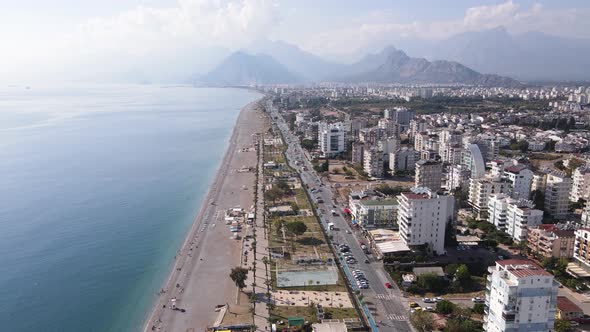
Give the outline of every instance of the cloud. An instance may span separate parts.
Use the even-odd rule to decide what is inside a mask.
[[[497,5],[471,7],[467,9],[462,17],[457,19],[427,22],[416,21],[412,22],[406,22],[376,21],[372,19],[358,25],[319,33],[307,40],[303,46],[307,50],[321,54],[334,53],[340,52],[345,53],[353,49],[357,49],[380,43],[389,43],[393,41],[406,39],[429,40],[440,40],[456,34],[471,31],[478,31],[503,26],[513,33],[521,33],[529,31],[539,31],[551,34],[572,37],[590,38],[590,20],[586,20],[590,13],[590,9],[547,9],[537,3],[528,8],[524,8],[510,0]]]
[[[275,25],[279,23],[278,7],[273,0],[179,0],[174,7],[164,8],[156,8],[141,6],[112,16],[92,18],[77,26],[72,32],[47,39],[32,38],[28,36],[15,39],[8,52],[0,56],[0,61],[10,59],[16,66],[16,73],[23,74],[26,68],[33,66],[38,70],[48,69],[52,72],[67,68],[72,77],[85,78],[114,75],[124,76],[132,72],[142,72],[144,76],[159,76],[152,73],[159,69],[156,65],[166,63],[169,71],[175,71],[171,68],[180,63],[189,71],[190,61],[197,65],[201,62],[210,63],[216,59],[203,59],[211,53],[219,54],[219,49],[227,48],[234,49],[246,46],[254,40],[267,36]],[[22,53],[31,55],[23,58]]]

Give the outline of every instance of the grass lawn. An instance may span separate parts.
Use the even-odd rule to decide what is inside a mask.
[[[329,313],[332,315],[331,319],[336,319],[355,318],[359,318],[358,314],[355,308],[324,308],[325,313]]]

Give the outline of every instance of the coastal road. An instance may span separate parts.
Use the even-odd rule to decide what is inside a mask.
[[[316,204],[319,198],[325,202],[319,205],[318,212],[324,228],[328,229],[327,223],[333,222],[338,231],[331,231],[335,244],[347,244],[358,263],[350,266],[349,268],[362,270],[369,282],[370,288],[362,290],[365,300],[380,331],[412,331],[413,327],[409,323],[409,312],[408,301],[402,296],[400,291],[384,269],[382,263],[365,254],[361,248],[360,241],[367,243],[360,233],[352,230],[342,215],[343,206],[335,203],[331,189],[323,183],[321,179],[313,169],[311,162],[307,159],[297,137],[292,135],[287,124],[277,110],[269,101],[267,106],[273,120],[281,131],[288,146],[286,156],[290,164],[300,173],[303,183],[307,185],[307,190]],[[385,287],[385,283],[390,283],[395,288],[389,289]],[[335,217],[331,213],[332,208],[339,213]],[[355,285],[356,280],[350,280],[351,285]],[[369,259],[369,264],[365,263],[365,259]]]

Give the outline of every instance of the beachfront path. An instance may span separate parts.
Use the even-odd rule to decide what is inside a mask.
[[[256,178],[255,172],[236,172],[244,166],[255,168],[257,164],[257,156],[255,151],[241,152],[242,148],[253,147],[253,134],[258,133],[262,130],[262,112],[258,111],[253,102],[242,109],[233,132],[225,157],[207,196],[182,248],[177,254],[174,267],[164,289],[165,293],[160,294],[154,309],[144,327],[144,331],[166,331],[171,332],[202,331],[213,324],[219,314],[214,311],[214,306],[222,304],[236,304],[236,286],[229,277],[230,269],[241,264],[241,241],[231,238],[231,233],[223,220],[223,214],[227,209],[240,206],[248,211],[254,203],[254,186]],[[185,312],[171,310],[172,299],[176,299],[176,306],[186,310]],[[249,278],[246,283],[253,281]]]

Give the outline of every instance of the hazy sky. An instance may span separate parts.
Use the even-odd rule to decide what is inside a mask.
[[[514,34],[534,30],[562,36],[590,39],[590,0],[528,1],[411,0],[406,1],[384,0],[359,1],[341,0],[95,0],[0,0],[0,41],[4,44],[0,53],[0,79],[20,81],[59,76],[65,79],[97,79],[120,78],[130,75],[145,75],[146,81],[156,77],[173,80],[190,70],[198,72],[214,65],[225,52],[242,48],[259,39],[283,40],[296,44],[304,49],[319,55],[349,54],[370,45],[385,44],[400,40],[433,40],[442,39],[458,33],[492,28],[502,25]],[[145,74],[145,68],[150,68],[152,73]]]

